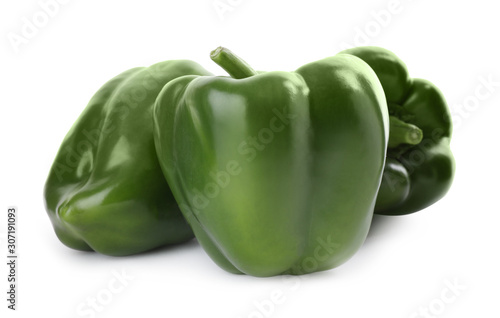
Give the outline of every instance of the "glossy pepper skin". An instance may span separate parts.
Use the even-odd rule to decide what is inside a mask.
[[[383,171],[388,133],[388,116],[382,88],[375,74],[365,62],[351,55],[339,55],[308,64],[293,72],[277,72],[257,73],[227,49],[219,48],[210,56],[233,77],[183,76],[167,84],[157,98],[154,113],[155,144],[163,171],[185,217],[192,227],[197,239],[215,262],[228,272],[262,276],[285,274],[302,274],[330,269],[343,263],[356,252],[365,239],[371,222],[375,200]]]
[[[397,215],[409,214],[424,209],[442,198],[447,192],[452,184],[455,168],[455,162],[450,147],[450,141],[452,133],[452,123],[450,114],[445,98],[436,86],[426,80],[410,78],[406,65],[393,52],[377,47],[359,47],[343,51],[342,54],[351,54],[364,60],[376,73],[384,89],[391,118],[389,145],[387,162],[375,209],[376,214]],[[416,138],[411,138],[414,133],[422,135]]]
[[[46,209],[59,240],[69,247],[79,250],[94,250],[100,253],[115,256],[135,254],[164,245],[182,242],[193,237],[193,233],[183,217],[163,175],[156,155],[153,138],[152,111],[155,98],[166,83],[177,77],[189,74],[210,75],[196,63],[184,60],[159,62],[149,67],[132,68],[113,78],[98,90],[64,139],[50,171],[44,190]]]

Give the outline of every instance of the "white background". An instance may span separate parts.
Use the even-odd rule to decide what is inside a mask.
[[[222,13],[214,9],[214,0],[192,1],[65,1],[46,21],[39,1],[2,1],[0,8],[1,33],[0,104],[1,171],[0,206],[0,256],[6,260],[6,208],[15,204],[19,210],[19,279],[18,312],[6,310],[6,261],[1,261],[0,300],[2,316],[15,317],[78,317],[77,308],[85,305],[88,298],[104,295],[116,272],[124,271],[134,278],[95,313],[97,317],[283,317],[425,317],[421,308],[427,308],[430,317],[500,317],[500,275],[499,150],[500,57],[498,8],[489,0],[461,1],[402,0],[394,7],[390,0],[352,1],[221,0],[232,9]],[[457,164],[455,181],[448,195],[438,203],[418,213],[402,217],[376,217],[366,243],[352,259],[337,269],[300,277],[257,278],[226,273],[214,264],[195,241],[135,256],[118,258],[70,250],[58,241],[44,209],[42,191],[46,176],[62,139],[95,91],[111,77],[129,68],[148,65],[164,60],[182,58],[195,60],[216,74],[223,75],[223,71],[209,59],[209,51],[224,44],[259,70],[293,70],[305,63],[336,54],[345,43],[353,45],[371,44],[385,47],[397,53],[406,63],[412,76],[425,78],[435,83],[446,96],[454,117],[455,126],[452,147]],[[16,47],[10,40],[14,35],[23,36],[22,29],[34,16],[40,18],[38,31]],[[489,89],[481,83],[489,78],[497,84]],[[450,291],[449,284],[460,284],[460,290]],[[477,91],[487,95],[478,98]]]

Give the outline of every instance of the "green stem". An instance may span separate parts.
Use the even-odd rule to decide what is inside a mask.
[[[400,120],[394,116],[390,116],[390,130],[388,148],[394,148],[402,144],[416,145],[420,143],[423,137],[423,131],[418,127]]]
[[[225,70],[232,77],[236,79],[241,79],[253,76],[258,74],[252,67],[243,60],[228,49],[223,47],[219,47],[212,51],[210,55],[211,59]]]

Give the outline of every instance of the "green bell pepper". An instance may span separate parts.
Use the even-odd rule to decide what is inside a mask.
[[[427,80],[410,78],[406,65],[393,53],[385,49],[377,47],[359,47],[343,51],[342,54],[351,54],[364,60],[376,73],[383,87],[387,100],[390,115],[390,132],[387,161],[374,213],[389,215],[399,215],[412,213],[424,209],[442,198],[447,192],[452,184],[455,168],[455,162],[450,147],[450,141],[452,133],[452,125],[451,116],[445,99],[437,87]]]
[[[152,111],[155,98],[166,83],[177,77],[189,74],[211,75],[192,61],[179,60],[157,63],[147,68],[141,67],[130,69],[113,78],[98,90],[64,139],[50,171],[44,190],[46,209],[58,237],[66,246],[79,250],[91,250],[110,255],[126,255],[138,253],[164,245],[182,242],[193,238],[193,233],[184,219],[164,178],[156,155],[153,138]]]
[[[294,72],[277,72],[257,73],[246,63],[226,49],[219,48],[211,53],[211,58],[233,77],[183,76],[169,82],[158,95],[154,111],[154,135],[157,152],[164,174],[181,209],[201,245],[218,265],[229,272],[263,276],[283,274],[301,274],[330,269],[343,263],[355,253],[364,241],[371,223],[375,201],[384,166],[388,134],[388,116],[384,94],[377,76],[367,64],[355,56],[342,54],[305,65]]]

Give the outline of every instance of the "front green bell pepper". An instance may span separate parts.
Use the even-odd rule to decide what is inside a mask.
[[[133,68],[111,79],[96,93],[64,139],[50,171],[44,190],[46,209],[58,237],[66,246],[79,250],[91,250],[110,255],[126,255],[138,253],[164,245],[182,242],[193,238],[193,233],[183,217],[163,175],[156,155],[153,138],[152,107],[156,97],[166,83],[177,77],[189,74],[210,75],[195,62],[179,60],[157,63],[147,68],[143,67]]]
[[[157,151],[163,171],[182,212],[191,226],[199,242],[218,265],[229,272],[263,276],[283,274],[301,274],[330,269],[343,263],[355,253],[364,241],[371,223],[375,201],[385,161],[388,133],[388,114],[381,84],[372,69],[359,58],[346,54],[331,57],[305,65],[294,72],[277,72],[257,73],[250,66],[226,49],[220,48],[211,53],[211,58],[233,77],[183,76],[169,82],[160,93],[155,104],[154,117],[154,134]]]
[[[383,87],[387,100],[390,115],[390,134],[386,166],[375,209],[375,213],[389,215],[399,215],[412,213],[423,209],[433,204],[444,196],[452,185],[455,168],[455,162],[450,147],[450,143],[452,132],[452,120],[445,98],[436,86],[426,80],[410,78],[406,65],[393,53],[385,49],[377,47],[358,47],[343,51],[342,54],[350,54],[361,58],[375,71]]]

